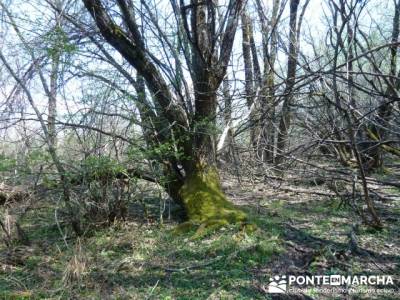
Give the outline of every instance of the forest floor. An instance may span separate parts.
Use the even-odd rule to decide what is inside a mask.
[[[11,253],[4,245],[0,245],[0,298],[9,299],[242,299],[400,299],[398,295],[379,295],[359,293],[351,296],[340,294],[324,294],[311,290],[307,295],[285,297],[266,293],[269,276],[286,274],[301,275],[395,275],[395,289],[399,286],[400,264],[400,197],[393,197],[389,200],[376,202],[386,227],[380,231],[372,230],[363,225],[355,225],[359,219],[348,206],[341,205],[337,198],[324,196],[325,186],[298,186],[276,189],[270,183],[254,185],[244,181],[239,184],[234,178],[224,179],[224,189],[233,201],[247,212],[259,229],[249,235],[239,227],[222,228],[199,239],[193,239],[193,232],[178,234],[174,232],[177,222],[166,217],[162,223],[156,218],[160,199],[153,198],[153,218],[146,220],[138,217],[137,205],[132,206],[130,218],[107,227],[100,227],[90,231],[81,239],[63,239],[54,218],[54,204],[42,200],[26,213],[22,226],[32,243],[28,246],[15,245]],[[357,246],[356,251],[349,237],[355,233]],[[393,189],[391,193],[400,196],[400,190]]]

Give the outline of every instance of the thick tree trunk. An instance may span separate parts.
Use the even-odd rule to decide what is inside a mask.
[[[171,90],[162,73],[149,54],[146,44],[137,24],[131,8],[132,1],[120,0],[116,1],[127,28],[120,27],[110,15],[101,0],[83,0],[87,9],[92,16],[104,38],[136,69],[138,73],[145,81],[149,90],[153,95],[157,112],[155,130],[155,135],[162,138],[161,142],[172,142],[177,150],[185,155],[181,156],[168,154],[161,159],[166,166],[164,172],[171,180],[166,186],[167,190],[172,198],[185,209],[189,220],[195,223],[225,223],[244,221],[245,214],[233,206],[223,194],[216,169],[214,134],[217,102],[216,92],[226,73],[238,22],[244,1],[233,1],[228,10],[225,21],[221,20],[224,26],[217,22],[217,5],[212,1],[191,1],[191,5],[182,5],[180,11],[182,19],[182,25],[186,32],[189,45],[186,58],[194,85],[195,110],[194,116],[191,109],[186,111],[184,106]],[[171,129],[159,128],[156,124],[164,124],[162,120],[167,120]],[[219,27],[224,28],[223,32],[217,31]],[[163,137],[165,131],[171,132]]]
[[[234,206],[227,198],[224,194],[221,188],[220,180],[216,166],[216,152],[213,137],[213,126],[215,125],[216,101],[216,94],[215,89],[211,88],[207,93],[205,90],[197,95],[196,103],[198,104],[196,108],[196,113],[198,117],[192,144],[194,145],[190,154],[190,161],[185,170],[186,176],[179,191],[179,199],[184,208],[189,222],[197,224],[203,224],[213,226],[222,226],[231,223],[243,222],[246,218],[246,214]]]
[[[231,223],[245,222],[246,218],[246,214],[234,206],[225,196],[221,188],[218,172],[214,166],[204,165],[198,165],[194,171],[188,176],[180,190],[180,195],[182,199],[187,215],[189,221],[199,224],[220,225],[225,225]]]

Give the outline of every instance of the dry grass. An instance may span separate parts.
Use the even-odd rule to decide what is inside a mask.
[[[88,271],[88,259],[86,254],[82,246],[81,240],[78,239],[75,246],[72,258],[68,262],[65,269],[62,281],[65,286],[72,286],[76,284],[80,284],[83,280]]]

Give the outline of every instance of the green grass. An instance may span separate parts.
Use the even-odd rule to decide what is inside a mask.
[[[256,270],[268,263],[272,258],[283,251],[279,226],[269,219],[257,220],[258,229],[250,234],[238,226],[231,226],[209,233],[200,239],[193,239],[193,232],[178,235],[173,230],[177,224],[172,223],[159,226],[159,224],[145,225],[134,222],[119,223],[107,228],[103,228],[92,231],[88,237],[78,240],[69,240],[67,248],[53,223],[51,210],[41,210],[40,221],[33,224],[32,216],[27,216],[24,224],[33,243],[29,248],[32,255],[24,257],[24,264],[4,271],[0,271],[0,297],[7,299],[33,299],[37,298],[64,299],[78,298],[101,299],[106,294],[118,299],[208,299],[265,299],[265,295],[253,286],[258,275]],[[73,263],[78,256],[78,262],[85,265],[79,276],[67,282],[66,277],[77,268]],[[44,244],[47,239],[53,241]]]
[[[155,221],[150,224],[142,220],[133,220],[117,223],[109,227],[92,227],[82,239],[67,239],[68,247],[63,241],[54,220],[54,211],[51,207],[29,211],[22,224],[33,244],[21,249],[23,265],[8,265],[1,260],[0,277],[0,299],[103,299],[108,296],[114,299],[268,299],[267,295],[259,289],[259,285],[267,283],[268,269],[278,260],[286,256],[287,244],[284,239],[288,224],[299,228],[299,237],[310,235],[337,242],[347,245],[346,235],[354,219],[349,209],[345,207],[338,209],[339,201],[334,199],[302,202],[278,201],[269,201],[264,203],[260,214],[255,214],[255,208],[250,206],[243,208],[249,216],[252,223],[257,225],[257,230],[249,234],[241,226],[229,226],[207,233],[200,238],[194,238],[195,229],[185,233],[176,233],[177,222],[167,221],[162,225]],[[333,268],[332,262],[335,249],[325,247],[314,253],[313,261],[304,272],[322,272],[335,274],[348,271]],[[392,239],[395,228],[388,228],[379,232],[373,232],[360,225],[359,237],[361,246],[370,245],[372,240],[377,248],[372,250],[377,251]],[[347,261],[353,273],[361,273],[365,271],[364,263],[351,258]],[[6,251],[0,247],[0,255]],[[70,231],[61,225],[63,231]]]

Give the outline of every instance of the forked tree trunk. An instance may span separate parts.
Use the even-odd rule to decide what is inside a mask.
[[[133,2],[129,0],[116,0],[126,28],[119,27],[110,15],[101,0],[83,0],[88,11],[92,16],[104,37],[137,71],[143,78],[155,101],[154,107],[157,112],[153,117],[157,124],[168,124],[169,131],[155,126],[155,135],[160,139],[160,143],[171,143],[185,155],[182,159],[168,155],[163,161],[164,167],[164,173],[171,181],[166,185],[166,189],[173,199],[185,209],[189,221],[196,223],[215,224],[222,224],[243,221],[246,217],[244,213],[233,206],[224,195],[221,189],[220,180],[216,168],[215,151],[212,128],[214,127],[217,102],[216,92],[225,75],[232,48],[238,21],[244,1],[238,0],[233,2],[229,7],[225,21],[225,26],[216,23],[217,5],[212,1],[201,2],[196,0],[185,6],[182,0],[180,9],[182,24],[186,32],[190,49],[183,49],[189,52],[185,57],[189,66],[194,86],[195,113],[185,110],[183,104],[178,101],[159,69],[150,57],[144,38],[140,31],[133,13]],[[216,30],[219,26],[226,29],[222,33]],[[187,23],[189,18],[192,26]]]

